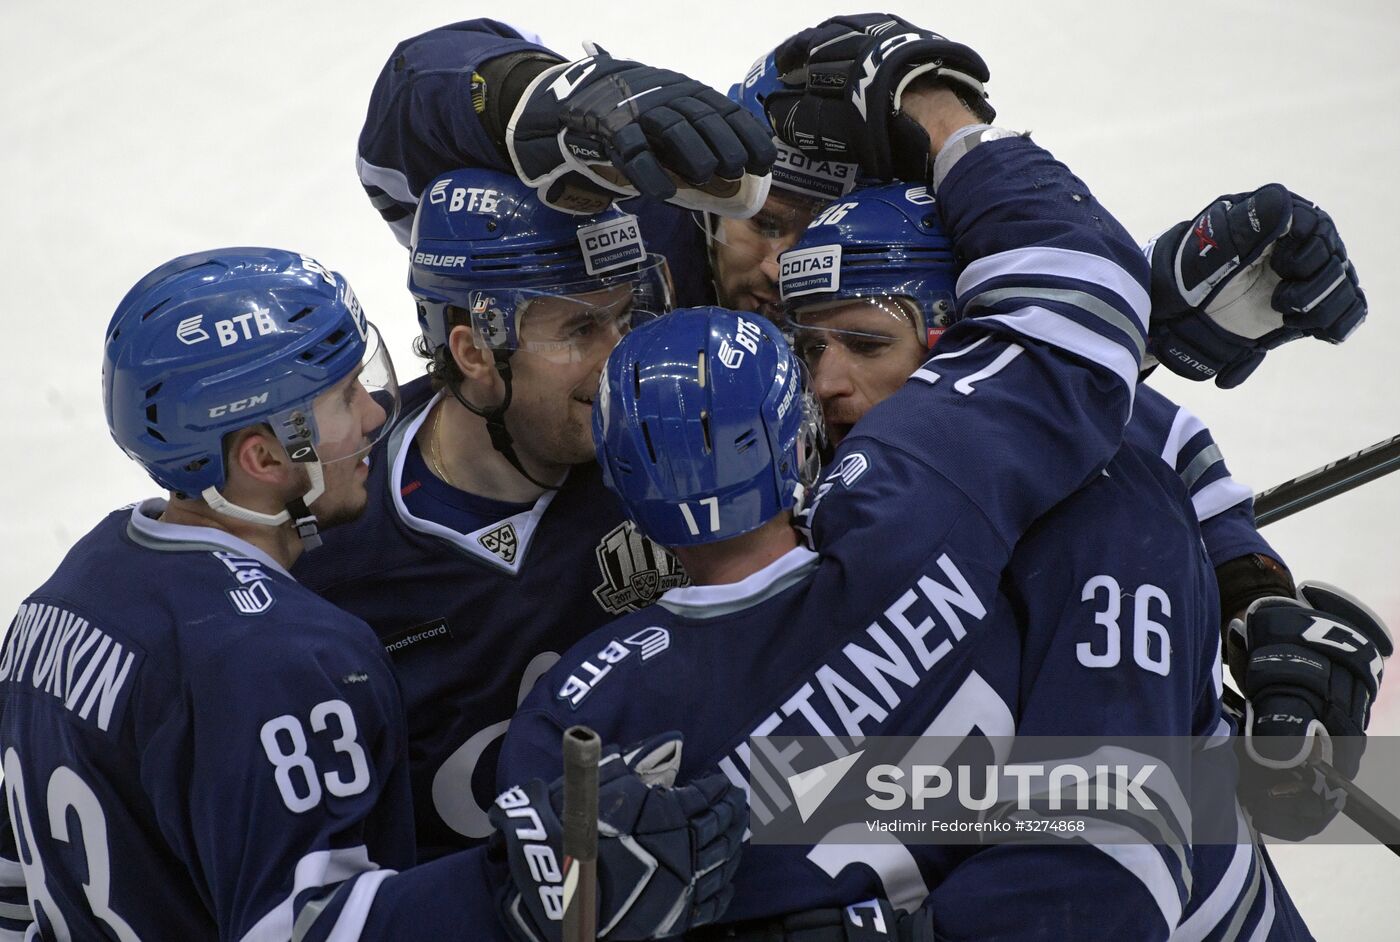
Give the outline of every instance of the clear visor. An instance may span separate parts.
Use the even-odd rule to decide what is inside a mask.
[[[729,309],[758,313],[777,323],[782,321],[778,283],[779,257],[795,245],[825,204],[824,200],[774,188],[757,214],[745,219],[708,215],[702,218],[712,263],[712,271],[719,303]]]
[[[486,349],[519,351],[558,364],[577,363],[605,356],[620,339],[634,327],[667,313],[673,306],[668,267],[661,256],[652,255],[638,269],[613,276],[602,276],[582,282],[541,287],[472,292],[469,314],[476,346]]]
[[[811,390],[810,374],[800,362],[799,367],[803,372],[801,379],[801,422],[798,433],[797,444],[798,479],[804,490],[812,487],[820,476],[824,456],[829,449],[825,425],[820,405]]]
[[[860,359],[875,359],[912,350],[915,343],[920,351],[930,348],[942,331],[941,314],[936,311],[932,328],[925,326],[925,317],[912,299],[904,296],[876,295],[867,297],[793,303],[787,306],[787,328],[791,334],[796,353],[810,371],[815,372],[824,353],[837,344],[845,353]]]
[[[392,361],[376,327],[368,323],[365,350],[359,366],[314,400],[313,409],[316,437],[314,451],[322,464],[363,460],[377,442],[387,434],[399,413],[400,393]]]

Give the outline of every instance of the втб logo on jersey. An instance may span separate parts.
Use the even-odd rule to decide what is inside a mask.
[[[571,708],[577,708],[602,679],[611,672],[613,666],[626,659],[635,651],[639,652],[642,661],[646,661],[662,653],[669,648],[670,639],[668,630],[659,626],[649,626],[622,640],[613,639],[601,651],[581,663],[577,669],[566,678],[557,694],[558,698],[567,702]]]
[[[653,603],[667,590],[689,584],[688,579],[674,555],[639,532],[630,520],[617,526],[606,535],[594,550],[604,581],[593,590],[593,597],[603,609],[613,614],[635,611]]]
[[[276,601],[271,592],[267,575],[260,561],[217,550],[213,555],[222,562],[240,583],[240,587],[228,590],[226,594],[237,611],[244,615],[257,615],[266,612]]]

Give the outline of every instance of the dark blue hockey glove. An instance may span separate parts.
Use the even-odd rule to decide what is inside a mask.
[[[882,180],[927,178],[929,138],[921,126],[900,111],[901,97],[911,81],[922,76],[941,79],[986,123],[996,116],[987,101],[984,86],[990,75],[982,58],[970,48],[888,13],[833,17],[784,41],[775,51],[775,63],[785,89],[770,94],[764,105],[776,134],[791,145],[825,159],[859,163],[864,175]]]
[[[1356,775],[1365,746],[1365,730],[1382,675],[1384,660],[1394,649],[1385,624],[1360,602],[1339,589],[1316,582],[1300,584],[1297,598],[1267,597],[1252,602],[1243,618],[1231,621],[1229,644],[1244,650],[1244,692],[1248,700],[1244,722],[1245,750],[1250,761],[1241,771],[1241,793],[1259,831],[1296,841],[1321,831],[1341,807],[1341,796],[1333,794],[1317,773],[1299,768],[1318,746],[1321,758],[1349,778]]]
[[[800,939],[804,942],[934,942],[931,911],[926,907],[911,913],[903,913],[885,899],[874,898],[839,908],[826,908],[795,913],[780,918],[738,923],[729,923],[690,933],[686,938],[692,942],[770,942],[774,940]]]
[[[719,772],[679,787],[673,785],[681,748],[679,733],[660,735],[622,753],[613,746],[605,750],[599,767],[598,876],[598,937],[610,940],[644,939],[677,934],[718,919],[728,905],[748,817],[746,796]],[[534,942],[560,939],[562,924],[562,778],[549,787],[537,779],[499,795],[489,814],[509,864],[511,879],[501,895],[502,918],[513,937]]]
[[[1214,379],[1223,389],[1238,385],[1261,363],[1267,350],[1307,335],[1339,344],[1366,318],[1366,301],[1335,225],[1324,211],[1276,183],[1247,194],[1221,196],[1194,219],[1177,224],[1155,240],[1152,249],[1152,290],[1151,351],[1169,370],[1193,380]]]
[[[689,208],[742,216],[753,215],[765,200],[776,151],[769,132],[757,118],[716,90],[679,73],[613,57],[596,46],[588,57],[546,70],[526,88],[507,124],[505,144],[520,180],[536,188],[542,202],[566,212],[588,214],[599,212],[615,199],[644,194]]]

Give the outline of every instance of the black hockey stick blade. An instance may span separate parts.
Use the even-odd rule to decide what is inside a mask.
[[[1400,434],[1306,473],[1294,479],[1261,492],[1254,497],[1255,526],[1261,526],[1282,519],[1308,507],[1400,469]]]
[[[562,736],[564,768],[564,790],[562,847],[564,856],[564,905],[562,942],[595,942],[597,927],[597,873],[598,771],[601,749],[600,738],[591,728],[579,725],[568,728]]]

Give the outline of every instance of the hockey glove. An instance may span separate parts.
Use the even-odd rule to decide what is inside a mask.
[[[1259,365],[1268,350],[1307,335],[1339,344],[1365,319],[1366,301],[1335,225],[1323,210],[1274,183],[1247,194],[1224,195],[1194,219],[1177,224],[1155,240],[1149,250],[1152,267],[1151,352],[1171,371],[1194,380],[1214,379],[1222,389],[1238,385]]]
[[[775,133],[785,142],[824,159],[859,163],[864,175],[882,180],[926,180],[930,142],[922,126],[901,112],[901,98],[911,82],[922,76],[944,80],[980,119],[989,123],[995,116],[982,85],[990,76],[983,59],[974,50],[887,13],[833,17],[784,41],[775,52],[776,67],[785,89],[771,93],[764,104]]]
[[[774,919],[720,925],[689,934],[687,938],[693,942],[771,942],[775,940],[800,940],[804,942],[934,942],[931,910],[925,907],[912,913],[903,913],[885,899],[874,898],[839,908],[825,908],[795,913]]]
[[[748,817],[746,796],[719,772],[678,788],[673,785],[680,754],[680,735],[673,733],[653,738],[623,753],[612,746],[605,750],[599,767],[598,876],[598,936],[610,940],[633,940],[676,934],[716,920],[728,905]],[[532,942],[561,939],[563,909],[562,826],[563,778],[548,786],[538,779],[501,793],[490,812],[499,854],[503,843],[511,877],[501,897],[502,919],[513,937]]]
[[[536,189],[542,202],[567,213],[588,214],[599,212],[615,199],[645,194],[688,208],[736,216],[752,216],[765,200],[776,153],[770,134],[758,119],[717,91],[682,74],[612,57],[598,47],[587,47],[588,57],[545,70],[525,89],[508,122],[504,142],[519,179]]]
[[[1295,841],[1321,831],[1341,807],[1341,796],[1332,795],[1318,772],[1299,768],[1318,746],[1321,758],[1349,778],[1356,776],[1365,744],[1365,730],[1382,675],[1384,659],[1393,652],[1392,642],[1384,623],[1356,599],[1336,588],[1315,582],[1301,583],[1296,599],[1269,596],[1251,603],[1243,618],[1233,620],[1229,629],[1232,662],[1244,664],[1244,693],[1248,699],[1244,721],[1245,752],[1251,761],[1241,771],[1242,794],[1259,831]]]

